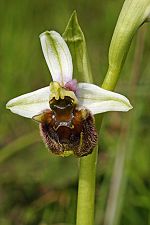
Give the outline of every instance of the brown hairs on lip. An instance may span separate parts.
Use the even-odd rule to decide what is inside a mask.
[[[87,155],[91,153],[96,144],[97,140],[97,133],[95,127],[95,123],[94,118],[90,112],[86,109],[84,109],[80,110],[74,109],[72,113],[71,122],[69,120],[67,125],[63,125],[66,124],[59,120],[59,126],[55,127],[55,123],[58,122],[56,119],[55,114],[50,110],[45,112],[44,118],[45,118],[41,124],[40,122],[40,132],[44,142],[48,148],[51,152],[57,155],[64,155],[64,152],[71,151],[78,157],[86,156]]]

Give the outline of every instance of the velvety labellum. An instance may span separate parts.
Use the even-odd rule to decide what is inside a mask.
[[[54,97],[50,102],[50,109],[45,111],[39,115],[40,119],[40,127],[41,135],[48,148],[55,154],[63,156],[70,152],[79,157],[87,155],[91,153],[96,144],[97,140],[97,134],[95,126],[94,118],[88,109],[83,109],[79,110],[77,106],[74,103],[73,99],[67,96],[63,99],[56,100]]]

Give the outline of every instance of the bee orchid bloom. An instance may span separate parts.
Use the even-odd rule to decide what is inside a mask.
[[[46,31],[40,35],[40,39],[43,53],[53,80],[49,86],[40,89],[17,97],[9,101],[6,106],[9,109],[14,113],[24,117],[31,118],[39,123],[40,131],[42,137],[47,147],[54,153],[58,155],[65,156],[73,154],[79,157],[90,154],[95,146],[97,141],[97,133],[95,127],[94,114],[103,113],[109,111],[129,111],[132,107],[128,99],[120,94],[105,90],[93,84],[87,83],[77,83],[77,81],[72,79],[73,71],[72,58],[68,47],[64,40],[60,35],[60,34],[54,31]]]

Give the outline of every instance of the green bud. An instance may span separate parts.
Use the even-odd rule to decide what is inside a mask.
[[[105,80],[103,86],[104,88],[109,89],[107,84],[109,83],[110,76],[114,76],[114,82],[113,87],[116,84],[119,77],[120,72],[122,68],[131,43],[133,37],[135,33],[141,25],[145,22],[146,22],[150,21],[150,0],[126,0],[123,6],[121,11],[114,31],[109,50],[109,66]]]

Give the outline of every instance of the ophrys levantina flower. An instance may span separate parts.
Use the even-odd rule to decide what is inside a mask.
[[[22,116],[33,119],[39,123],[41,135],[48,148],[55,154],[63,156],[73,154],[79,157],[87,155],[91,153],[97,142],[97,133],[95,127],[94,114],[110,111],[129,111],[132,107],[127,98],[119,94],[105,90],[93,84],[87,83],[77,83],[77,81],[72,79],[73,70],[72,59],[69,49],[63,38],[56,31],[46,31],[40,35],[40,37],[43,53],[51,74],[53,80],[48,87],[43,88],[33,92],[22,95],[9,101],[6,106],[9,109],[13,112]]]

